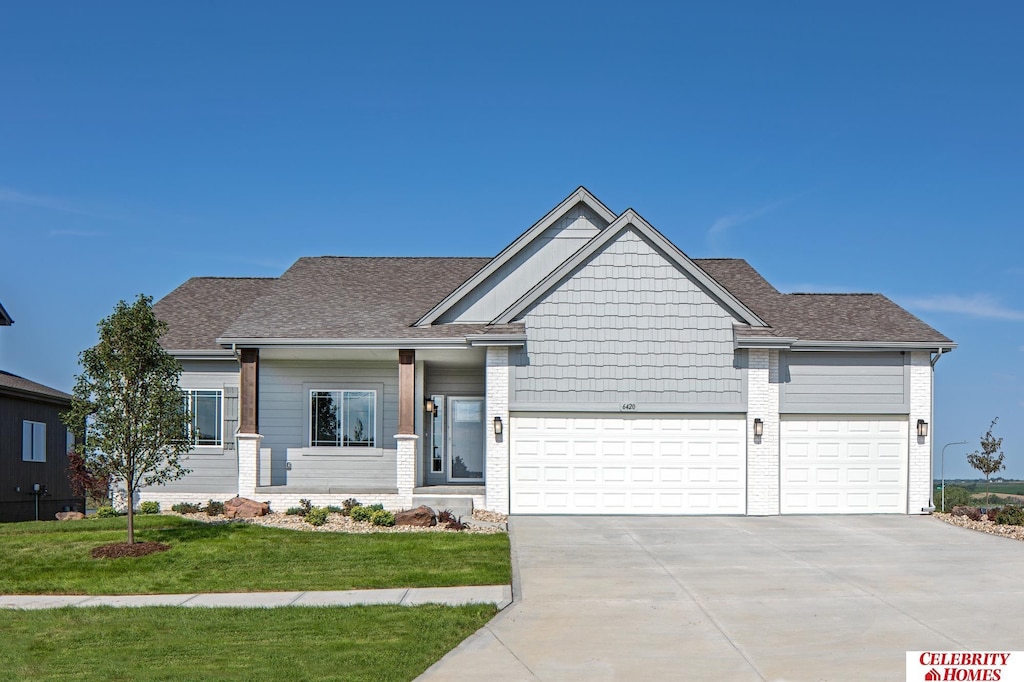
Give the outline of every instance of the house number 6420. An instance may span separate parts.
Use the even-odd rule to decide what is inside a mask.
[[[625,403],[620,406],[620,411],[636,411],[636,403]]]

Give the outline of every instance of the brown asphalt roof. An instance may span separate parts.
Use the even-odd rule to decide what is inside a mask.
[[[216,338],[418,339],[459,337],[464,335],[523,331],[523,325],[456,324],[413,327],[419,318],[489,262],[489,258],[385,257],[301,257],[279,278],[191,278],[155,305],[155,311],[171,327],[161,341],[168,350],[219,349]],[[768,330],[737,325],[738,337],[772,336],[820,341],[952,343],[950,340],[881,294],[781,294],[743,259],[694,259],[695,263],[771,326]]]
[[[820,341],[953,343],[949,339],[881,294],[824,294],[804,293],[782,294],[773,287],[743,259],[698,259],[696,263],[771,326],[773,336]],[[763,336],[763,330],[737,330],[739,336]]]
[[[250,278],[196,277],[188,280],[154,305],[154,313],[169,324],[169,328],[160,341],[165,348],[173,350],[196,350],[221,349],[214,341],[237,317],[257,299],[269,292],[277,278]]]
[[[2,370],[0,370],[0,393],[19,396],[26,395],[64,402],[70,402],[71,395]]]

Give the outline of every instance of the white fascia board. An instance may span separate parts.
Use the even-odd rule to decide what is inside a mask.
[[[426,326],[431,324],[534,240],[538,236],[579,203],[583,203],[610,224],[616,219],[616,215],[584,187],[580,187],[537,222],[523,233],[482,268],[417,321],[413,326]]]
[[[318,339],[284,338],[218,338],[216,343],[254,348],[297,348],[326,349],[335,348],[358,349],[465,349],[470,345],[465,337],[423,338],[376,339]]]
[[[527,308],[543,296],[563,278],[630,227],[636,230],[688,274],[723,302],[728,309],[745,323],[758,327],[768,327],[766,323],[699,267],[676,246],[632,209],[628,209],[611,224],[582,247],[559,267],[493,320],[494,324],[508,324]]]
[[[791,351],[873,351],[896,350],[909,350],[939,352],[947,352],[956,349],[959,344],[953,343],[917,342],[896,342],[834,341],[799,340],[793,343]]]
[[[216,360],[233,359],[235,355],[232,349],[228,348],[222,349],[205,349],[201,350],[189,349],[184,350],[178,349],[169,349],[165,352],[178,359],[199,360]]]
[[[734,349],[789,349],[797,339],[793,338],[771,337],[752,337],[748,338],[735,338],[734,343]]]
[[[476,347],[499,346],[514,347],[526,345],[527,337],[524,332],[523,334],[503,334],[467,335],[466,339],[471,346]]]

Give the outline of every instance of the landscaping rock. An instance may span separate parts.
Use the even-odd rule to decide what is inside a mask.
[[[433,510],[429,506],[422,505],[414,509],[396,512],[395,515],[395,526],[409,526],[429,527],[437,525],[437,519]]]
[[[62,521],[75,520],[81,520],[85,518],[85,514],[75,511],[63,511],[57,513],[56,516],[57,519]]]
[[[229,500],[224,503],[224,516],[227,518],[253,518],[266,515],[269,511],[269,506],[267,503],[259,502],[246,498],[236,497]]]

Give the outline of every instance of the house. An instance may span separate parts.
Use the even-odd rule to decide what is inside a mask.
[[[71,395],[10,373],[0,370],[0,521],[52,520],[59,511],[85,511],[85,499],[72,493],[69,480],[67,452],[71,437],[60,418],[60,413],[70,408]],[[0,326],[10,326],[14,321],[0,304]]]
[[[161,343],[183,364],[181,386],[195,415],[189,477],[142,495],[167,502],[245,496],[268,501],[279,510],[307,497],[317,504],[337,504],[349,496],[395,508],[462,500],[498,512],[581,514],[670,514],[923,513],[930,508],[932,383],[935,362],[956,344],[880,294],[781,294],[742,259],[690,259],[631,208],[616,215],[582,186],[493,258],[300,258],[279,278],[192,278],[154,305],[170,328]]]

